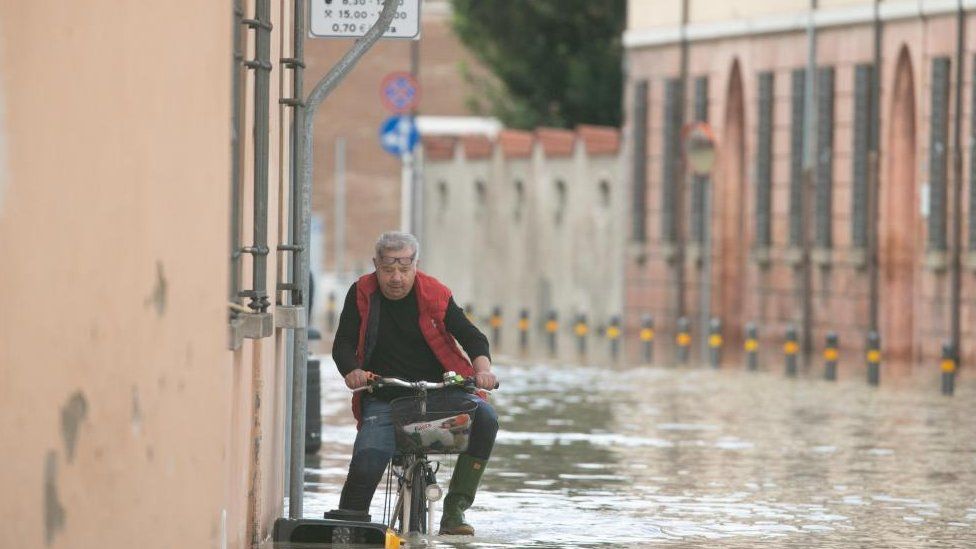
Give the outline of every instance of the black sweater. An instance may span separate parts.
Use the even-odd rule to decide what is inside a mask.
[[[375,346],[367,364],[362,368],[382,376],[398,377],[410,381],[423,380],[437,382],[443,379],[444,369],[425,340],[419,326],[419,311],[414,288],[401,300],[388,300],[380,291],[375,302],[379,309],[379,322]],[[333,356],[338,369],[343,376],[360,367],[356,358],[361,317],[356,302],[356,286],[354,282],[347,294],[341,314],[333,346]],[[449,302],[444,321],[447,330],[455,337],[469,357],[487,356],[490,360],[488,340],[468,319],[452,297]],[[400,391],[388,391],[390,395],[376,395],[392,397]]]

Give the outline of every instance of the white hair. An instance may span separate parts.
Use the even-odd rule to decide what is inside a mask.
[[[375,253],[377,258],[382,257],[384,252],[399,251],[409,247],[413,251],[414,259],[418,261],[420,253],[419,243],[416,237],[409,233],[397,231],[389,231],[381,234],[376,243],[375,248]]]

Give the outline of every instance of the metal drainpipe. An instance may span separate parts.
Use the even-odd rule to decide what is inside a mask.
[[[394,2],[386,2],[376,22],[316,85],[305,102],[304,115],[302,119],[301,147],[297,157],[301,186],[300,229],[297,234],[300,260],[295,279],[302,297],[306,295],[309,285],[309,252],[307,248],[310,237],[310,219],[311,215],[313,130],[314,117],[318,107],[325,98],[342,80],[361,58],[383,34],[392,21],[398,4]],[[295,329],[293,364],[294,368],[292,389],[293,395],[292,402],[289,498],[289,518],[301,518],[303,506],[304,451],[306,380],[308,349],[307,328]]]
[[[869,174],[867,194],[868,221],[867,240],[867,263],[869,283],[869,332],[880,333],[879,324],[879,278],[878,247],[880,179],[880,122],[882,63],[882,39],[883,27],[880,16],[880,0],[874,0],[874,65],[871,95],[871,104],[869,142]]]
[[[270,46],[272,26],[270,22],[270,0],[256,0],[254,19],[246,19],[242,21],[255,31],[255,59],[245,62],[245,66],[255,70],[253,139],[254,143],[253,235],[252,246],[243,248],[242,252],[252,254],[252,290],[241,292],[242,296],[250,298],[249,307],[255,312],[265,313],[270,305],[268,298],[266,264],[269,251],[267,243],[268,172],[270,97],[270,72],[272,68],[270,60]]]
[[[277,250],[291,252],[291,284],[279,284],[279,291],[290,291],[290,305],[302,305],[303,301],[301,293],[302,289],[295,282],[300,264],[299,253],[303,248],[295,243],[301,229],[299,213],[301,209],[300,184],[300,175],[298,159],[302,137],[302,121],[304,117],[304,104],[301,99],[304,95],[303,86],[305,64],[304,59],[304,0],[293,0],[293,33],[292,58],[281,58],[281,63],[292,70],[292,98],[281,98],[278,103],[292,107],[291,148],[291,179],[289,188],[290,200],[290,244],[279,245]]]
[[[951,279],[950,298],[951,306],[950,339],[955,349],[957,368],[961,362],[960,332],[961,294],[962,195],[962,147],[961,140],[963,80],[965,13],[961,0],[957,4],[956,76],[955,86],[953,147],[954,151],[953,162],[953,212],[952,225],[953,245],[951,257]]]
[[[241,27],[244,14],[242,0],[234,0],[233,15],[233,47],[232,84],[231,144],[230,243],[229,303],[239,303],[241,242],[240,238],[241,226],[240,196],[241,192],[241,160],[240,139],[242,102],[240,97],[244,75],[243,66],[244,57]],[[231,316],[237,316],[238,312],[231,310]]]
[[[805,83],[804,134],[803,177],[801,220],[801,249],[802,256],[800,270],[799,298],[801,333],[801,347],[804,364],[808,363],[813,348],[812,337],[812,272],[811,250],[812,240],[811,229],[813,214],[814,185],[817,153],[816,142],[817,122],[815,114],[816,76],[816,35],[815,14],[818,4],[817,0],[811,0],[810,12],[807,29],[808,53]]]

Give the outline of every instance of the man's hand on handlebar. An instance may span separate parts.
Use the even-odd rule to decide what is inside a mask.
[[[475,381],[476,385],[479,389],[492,390],[496,389],[498,386],[498,382],[496,376],[491,371],[487,372],[475,373]]]
[[[374,375],[361,369],[355,369],[346,375],[344,379],[346,384],[349,389],[354,390],[365,387],[373,376]]]

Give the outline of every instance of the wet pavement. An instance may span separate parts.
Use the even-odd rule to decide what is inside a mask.
[[[475,538],[432,537],[410,546],[486,548],[549,547],[636,547],[646,545],[691,547],[976,547],[976,383],[964,379],[951,399],[939,395],[936,375],[898,381],[875,389],[853,378],[833,384],[816,379],[788,379],[774,373],[657,368],[604,370],[591,365],[496,365],[503,387],[492,397],[502,424],[494,453],[469,519],[479,532]],[[345,387],[330,363],[323,362],[323,448],[307,460],[305,516],[317,518],[336,507],[355,433]],[[372,507],[374,521],[383,518],[382,483]],[[453,459],[448,459],[438,478],[446,486]]]

